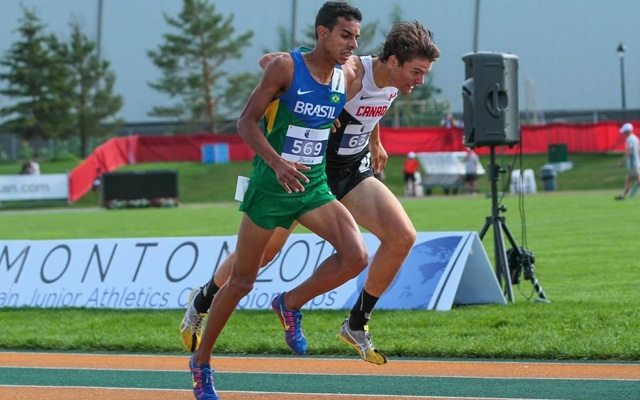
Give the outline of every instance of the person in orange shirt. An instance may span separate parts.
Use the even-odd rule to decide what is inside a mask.
[[[419,170],[420,166],[418,161],[414,152],[410,152],[405,160],[404,165],[404,177],[406,192],[406,196],[416,196],[416,188],[415,173]]]

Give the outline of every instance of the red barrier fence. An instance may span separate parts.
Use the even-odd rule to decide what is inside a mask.
[[[525,125],[521,127],[521,144],[523,153],[534,154],[547,153],[550,144],[566,144],[569,153],[590,153],[616,151],[624,150],[625,137],[619,134],[620,123],[613,122],[603,122],[588,124],[567,124]],[[409,152],[462,151],[466,148],[463,145],[464,132],[461,128],[382,128],[380,134],[382,143],[389,155],[403,155]],[[488,148],[479,148],[476,153],[483,154],[488,153]],[[510,149],[506,149],[506,153],[512,153],[518,150],[518,145]],[[640,126],[640,121],[633,125]]]
[[[253,157],[253,152],[237,134],[202,134],[166,136],[132,136],[112,139],[100,146],[70,173],[70,199],[73,203],[90,190],[98,167],[103,172],[112,171],[124,165],[137,163],[183,161],[201,161],[201,145],[227,142],[229,149],[229,157],[230,161],[249,160]],[[589,124],[574,124],[522,125],[521,130],[521,144],[523,153],[547,153],[550,144],[566,144],[569,153],[587,153],[617,151],[624,150],[624,136],[619,134],[620,124],[615,122],[602,122]],[[389,155],[404,155],[410,152],[435,152],[464,150],[463,141],[463,130],[458,128],[383,128],[381,130],[381,141]],[[505,150],[507,154],[518,151],[519,145]],[[476,150],[480,154],[488,154],[488,148],[480,148]],[[640,120],[633,124],[640,127]]]
[[[98,168],[103,172],[110,172],[124,165],[140,163],[157,162],[201,161],[201,146],[206,144],[227,143],[229,150],[229,157],[230,161],[249,160],[253,157],[253,152],[238,135],[230,134],[204,134],[164,136],[141,136],[137,135],[111,139],[99,147],[70,173],[70,201],[75,202],[91,189]]]

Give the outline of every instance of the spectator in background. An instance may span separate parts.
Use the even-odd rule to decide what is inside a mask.
[[[409,152],[407,157],[404,162],[404,170],[405,192],[406,196],[416,196],[416,188],[415,173],[419,170],[420,166],[418,161],[414,152]]]
[[[441,126],[445,127],[446,128],[461,128],[463,127],[463,123],[453,117],[452,113],[448,113],[441,121]]]
[[[22,164],[20,172],[21,175],[25,175],[30,174],[30,166],[29,161],[26,161]]]
[[[622,195],[614,197],[617,200],[625,200],[635,182],[636,185],[640,183],[640,169],[639,140],[633,131],[634,129],[632,123],[626,123],[621,126],[619,133],[626,135],[625,150],[623,157],[619,163],[619,167],[626,163],[626,173],[624,190]],[[637,185],[634,191],[634,193],[637,189]],[[632,193],[632,197],[636,194]]]
[[[29,159],[28,161],[23,164],[20,174],[31,175],[40,175],[40,169],[39,164],[32,159]]]
[[[467,153],[464,158],[465,166],[464,191],[473,194],[477,194],[477,183],[479,159],[477,154],[471,148],[467,148]]]
[[[96,200],[99,205],[100,201],[100,190],[101,186],[102,172],[100,167],[97,167],[95,177],[92,186],[92,190],[96,198]]]

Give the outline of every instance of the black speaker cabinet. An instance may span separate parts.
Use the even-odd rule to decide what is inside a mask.
[[[465,54],[462,58],[465,64],[465,81],[462,87],[464,113],[463,117],[464,125],[464,145],[473,148],[483,146],[513,145],[520,142],[520,132],[518,98],[518,57],[511,54],[487,52]]]
[[[135,171],[106,173],[102,175],[102,195],[103,205],[108,208],[138,207],[153,206],[168,206],[177,205],[179,195],[178,190],[178,172],[174,170],[152,170],[150,171]]]

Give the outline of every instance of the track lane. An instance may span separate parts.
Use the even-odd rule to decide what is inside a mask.
[[[225,357],[212,358],[212,367],[221,372],[229,373],[256,372],[273,373],[304,374],[366,375],[405,376],[504,378],[583,379],[640,380],[640,364],[608,363],[574,363],[499,361],[442,361],[404,360],[392,359],[388,364],[381,366],[370,364],[358,359],[281,357]],[[188,356],[139,355],[121,354],[86,354],[15,352],[0,352],[0,366],[15,367],[93,369],[176,371],[188,371]]]

